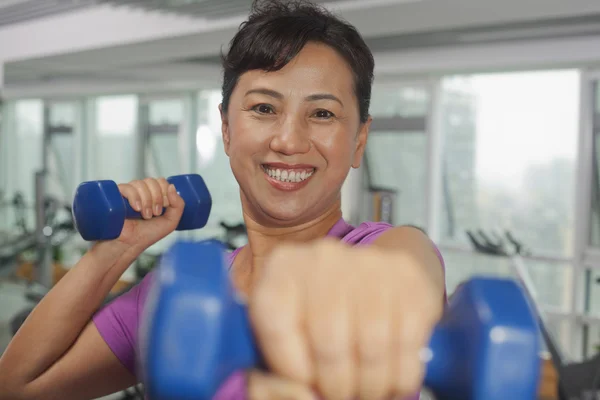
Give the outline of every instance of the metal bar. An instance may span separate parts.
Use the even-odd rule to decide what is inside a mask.
[[[580,83],[580,120],[578,144],[578,158],[574,213],[575,221],[574,227],[575,233],[573,242],[574,254],[572,293],[570,308],[571,314],[575,322],[580,305],[582,288],[584,268],[583,259],[588,244],[591,213],[592,156],[594,151],[593,140],[593,119],[595,79],[588,75],[587,70],[581,74]],[[569,341],[572,345],[573,356],[583,348],[579,340],[583,340],[582,332],[576,332],[580,327],[573,323],[569,327]]]
[[[53,269],[52,260],[52,246],[49,235],[52,233],[48,231],[47,222],[46,206],[45,202],[47,189],[46,184],[48,169],[48,153],[50,142],[50,136],[48,131],[49,125],[49,105],[44,103],[43,123],[42,169],[35,174],[35,195],[36,217],[36,236],[37,240],[38,256],[36,264],[36,276],[37,282],[47,289],[52,288],[52,273]]]
[[[397,131],[402,134],[403,133],[426,132],[427,128],[427,117],[410,117],[394,116],[392,117],[374,117],[371,124],[370,131],[374,133],[378,131]]]
[[[426,219],[426,230],[429,237],[436,243],[441,244],[440,222],[441,214],[440,205],[442,177],[443,136],[441,129],[442,113],[442,100],[443,91],[441,78],[431,81],[430,88],[430,100],[425,131],[428,137],[427,160],[428,169],[427,174],[426,198],[427,203],[426,210],[427,214]]]
[[[592,248],[590,248],[585,250],[583,257],[582,263],[586,268],[595,269],[600,269],[600,249]]]
[[[148,133],[149,123],[149,105],[147,104],[138,104],[137,133],[137,145],[136,149],[137,153],[136,162],[136,179],[144,179],[147,175],[147,166],[146,153],[149,143],[149,137]]]
[[[543,262],[551,264],[573,264],[575,260],[570,257],[548,255],[533,254],[521,256],[523,260]],[[469,246],[464,246],[444,244],[439,244],[438,247],[441,251],[447,251],[459,253],[472,254],[476,255],[480,254],[475,251]]]
[[[152,135],[178,135],[180,128],[179,124],[161,124],[157,125],[147,125],[147,134],[151,136]]]

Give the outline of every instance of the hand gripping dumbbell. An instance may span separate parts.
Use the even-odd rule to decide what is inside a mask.
[[[131,207],[128,200],[123,197],[114,181],[106,180],[100,180],[81,183],[75,193],[72,210],[75,226],[85,241],[111,240],[119,237],[123,228],[125,219],[141,219],[142,215]],[[176,229],[180,231],[198,229],[206,225],[212,206],[212,200],[209,192],[201,176],[196,174],[180,175],[167,178],[168,182],[174,185],[178,193],[183,199],[185,203],[184,212]]]
[[[262,360],[255,342],[245,306],[232,287],[224,261],[224,251],[219,243],[212,241],[195,243],[181,241],[174,244],[165,254],[156,274],[148,303],[143,315],[140,333],[140,353],[138,359],[147,392],[151,400],[210,400],[223,382],[234,371],[262,365]],[[472,400],[532,400],[536,398],[540,370],[538,326],[531,307],[521,287],[514,280],[477,277],[464,284],[454,295],[423,354],[427,354],[425,385],[439,399]]]

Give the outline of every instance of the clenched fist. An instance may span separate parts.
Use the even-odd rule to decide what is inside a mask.
[[[142,220],[126,219],[121,235],[117,240],[132,245],[138,245],[144,249],[152,245],[175,230],[183,213],[185,205],[184,200],[178,194],[174,185],[170,184],[163,178],[147,178],[143,180],[137,180],[127,183],[118,185],[120,192],[128,201],[132,208],[142,214]]]
[[[259,345],[273,376],[271,384],[265,376],[250,374],[250,392],[271,389],[272,393],[290,391],[289,398],[305,398],[307,392],[296,384],[312,389],[320,396],[329,400],[400,398],[418,393],[424,376],[424,365],[420,356],[421,349],[427,345],[434,325],[441,316],[443,307],[439,286],[428,271],[411,253],[375,247],[353,248],[339,242],[327,239],[304,245],[289,245],[278,248],[269,258],[249,299],[249,312]]]

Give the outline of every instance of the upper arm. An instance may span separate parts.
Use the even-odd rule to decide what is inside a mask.
[[[368,243],[375,246],[391,249],[396,249],[408,251],[420,260],[432,275],[437,283],[444,292],[444,302],[446,298],[445,277],[445,265],[444,260],[438,248],[422,229],[411,226],[393,226],[385,224],[378,229],[374,229],[362,242],[362,244]]]
[[[50,368],[39,377],[28,385],[25,390],[24,398],[42,398],[50,400],[59,399],[93,399],[123,390],[136,384],[138,380],[117,358],[101,336],[94,323],[90,321],[81,333],[76,341],[68,351]]]

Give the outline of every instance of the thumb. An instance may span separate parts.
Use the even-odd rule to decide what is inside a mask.
[[[178,194],[174,185],[170,184],[167,190],[167,194],[169,205],[164,212],[163,217],[170,222],[174,224],[178,224],[183,213],[185,205],[183,198]]]
[[[317,398],[308,386],[257,370],[252,370],[248,372],[248,400],[315,400]]]

